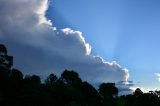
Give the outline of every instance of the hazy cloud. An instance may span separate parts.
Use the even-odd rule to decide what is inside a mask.
[[[114,61],[110,63],[106,61],[101,57],[97,56],[91,56],[91,47],[85,40],[85,39],[80,31],[75,31],[69,28],[61,29],[60,31],[56,30],[54,25],[52,25],[51,21],[44,17],[48,7],[48,0],[1,0],[0,3],[0,42],[5,44],[9,50],[9,54],[15,56],[14,60],[15,62],[14,66],[20,69],[24,72],[28,74],[37,74],[42,76],[46,76],[52,72],[59,75],[64,69],[72,69],[78,71],[78,72],[82,78],[91,82],[95,81],[96,82],[108,82],[127,81],[129,77],[129,73],[127,69],[121,67],[118,63]]]
[[[120,81],[116,83],[117,88],[118,86],[119,91],[119,95],[133,94],[132,93],[134,92],[135,88],[135,83],[134,85],[133,81]]]

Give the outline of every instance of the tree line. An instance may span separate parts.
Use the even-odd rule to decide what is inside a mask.
[[[72,70],[64,70],[64,71],[59,78],[53,73],[51,73],[42,84],[41,79],[39,76],[35,75],[26,75],[24,76],[22,72],[18,69],[12,68],[13,64],[13,56],[8,56],[6,47],[2,44],[0,44],[0,105],[3,106],[141,106],[145,105],[152,106],[160,106],[160,91],[151,91],[147,93],[143,93],[138,87],[132,95],[128,95],[118,96],[118,89],[115,85],[115,83],[101,83],[97,91],[91,84],[86,81],[81,81],[83,80],[79,77],[78,73]]]

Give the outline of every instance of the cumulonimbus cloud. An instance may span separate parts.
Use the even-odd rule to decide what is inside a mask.
[[[36,74],[46,76],[51,73],[55,73],[59,75],[64,69],[72,69],[77,71],[83,79],[92,82],[108,82],[127,81],[129,77],[129,73],[127,69],[122,68],[116,61],[110,62],[105,61],[102,57],[98,56],[91,56],[91,46],[88,44],[80,31],[75,31],[69,28],[61,29],[60,31],[56,30],[54,25],[52,23],[45,15],[48,8],[49,0],[0,0],[0,42],[5,44],[9,50],[9,54],[14,56],[14,60],[15,62],[14,67],[21,69],[24,73],[31,74]]]

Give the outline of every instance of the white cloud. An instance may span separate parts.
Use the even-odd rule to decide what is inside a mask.
[[[160,73],[155,73],[156,78],[160,83]]]
[[[23,72],[31,74],[37,74],[45,76],[53,72],[59,75],[64,69],[72,69],[77,71],[83,79],[92,82],[112,82],[123,81],[121,80],[127,81],[129,77],[129,73],[127,69],[123,69],[118,63],[114,61],[110,63],[106,61],[101,57],[97,56],[91,56],[91,47],[85,40],[85,39],[80,31],[75,31],[69,28],[67,28],[57,31],[50,21],[45,16],[46,11],[48,7],[48,0],[0,0],[0,15],[1,13],[0,22],[0,41],[6,45],[9,50],[10,55],[14,55],[15,67],[21,69]]]

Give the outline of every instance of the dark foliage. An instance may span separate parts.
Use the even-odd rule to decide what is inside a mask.
[[[138,87],[133,94],[134,95],[129,95],[118,97],[118,90],[115,86],[115,83],[102,83],[97,91],[92,85],[85,81],[82,81],[78,74],[74,71],[65,70],[61,75],[59,78],[54,74],[53,73],[48,76],[44,82],[45,83],[42,83],[40,77],[36,75],[27,75],[24,77],[22,72],[17,69],[12,68],[13,62],[13,58],[12,56],[8,56],[6,47],[4,45],[0,44],[0,106],[146,106],[160,106],[160,91],[151,91],[148,93],[143,93]]]

